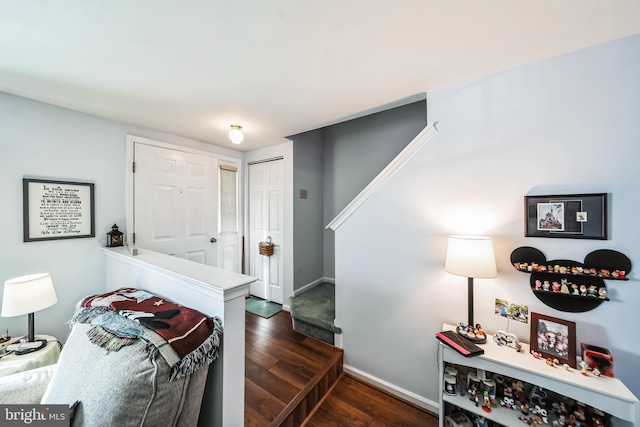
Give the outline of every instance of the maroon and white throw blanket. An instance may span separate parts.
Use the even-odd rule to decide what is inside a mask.
[[[218,317],[211,318],[193,309],[172,302],[143,290],[131,288],[122,288],[115,291],[87,297],[80,302],[72,322],[90,323],[96,326],[89,333],[92,342],[111,351],[116,351],[123,346],[131,343],[140,338],[145,339],[156,348],[172,368],[171,380],[189,374],[213,361],[217,356],[222,330],[221,321]],[[167,345],[172,351],[167,351]]]

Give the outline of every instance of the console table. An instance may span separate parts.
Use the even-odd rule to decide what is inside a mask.
[[[498,406],[489,413],[484,412],[465,396],[445,394],[443,390],[445,364],[451,364],[478,369],[518,379],[554,392],[604,411],[612,416],[612,423],[614,427],[640,426],[640,402],[623,383],[620,379],[601,376],[583,375],[576,369],[567,370],[560,366],[548,366],[544,360],[534,358],[530,353],[528,344],[523,344],[521,353],[507,346],[500,346],[495,343],[492,336],[488,334],[487,343],[479,346],[485,350],[483,355],[467,358],[443,343],[439,343],[440,409],[440,426],[444,426],[445,409],[447,405],[452,405],[505,426],[526,425],[518,419],[520,412]],[[455,330],[455,326],[445,324],[442,330]]]

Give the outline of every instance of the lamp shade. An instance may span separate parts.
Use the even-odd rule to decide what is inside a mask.
[[[445,270],[450,273],[457,275],[474,278],[492,278],[497,276],[497,271],[492,239],[488,237],[480,236],[450,236],[448,242],[447,252],[445,264]]]
[[[1,317],[10,317],[19,316],[39,311],[52,306],[57,303],[57,298],[51,277],[49,273],[40,273],[18,277],[5,281],[4,288]]]
[[[233,144],[239,144],[244,140],[244,136],[242,130],[242,126],[238,125],[231,125],[231,128],[229,132],[229,137]]]

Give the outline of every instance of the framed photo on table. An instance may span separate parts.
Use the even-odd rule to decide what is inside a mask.
[[[29,242],[43,240],[95,237],[94,188],[94,183],[30,179],[24,178],[23,183],[23,242]]]
[[[532,312],[531,315],[530,340],[530,345],[531,351],[535,351],[541,354],[544,358],[557,359],[562,364],[566,364],[576,369],[576,327],[575,322],[568,321],[554,317]]]
[[[525,237],[545,237],[607,240],[607,193],[595,193],[593,194],[553,195],[533,196],[525,196]]]

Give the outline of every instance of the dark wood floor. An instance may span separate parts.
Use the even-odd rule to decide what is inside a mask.
[[[430,414],[348,376],[342,374],[342,350],[292,330],[290,314],[283,311],[267,320],[247,312],[246,317],[245,384],[245,426],[256,427],[277,426],[296,427],[303,426],[419,426],[437,426],[438,419]]]
[[[437,427],[439,422],[436,416],[393,397],[385,392],[370,386],[348,375],[343,375],[335,387],[304,426],[307,427],[354,427],[358,426]]]

